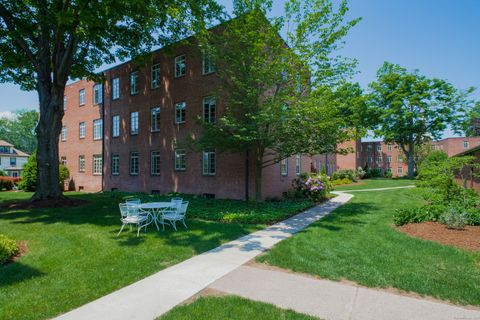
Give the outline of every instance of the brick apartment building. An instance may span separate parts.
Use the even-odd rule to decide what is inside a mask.
[[[245,199],[248,172],[248,191],[251,198],[255,194],[253,158],[247,170],[245,155],[206,150],[197,153],[184,146],[188,135],[199,136],[202,130],[198,120],[213,121],[222,113],[223,105],[213,94],[220,83],[211,60],[204,57],[191,46],[181,43],[166,49],[161,49],[153,52],[149,61],[140,63],[129,61],[104,71],[105,82],[101,84],[83,80],[68,85],[65,92],[65,112],[59,150],[61,161],[69,168],[71,177],[69,189],[91,191],[111,190],[155,192],[163,193],[174,192],[211,195],[219,198]],[[313,157],[298,155],[264,169],[262,175],[263,198],[279,197],[291,187],[291,181],[302,172],[319,171],[325,167],[330,175],[336,168],[336,155],[320,155]]]

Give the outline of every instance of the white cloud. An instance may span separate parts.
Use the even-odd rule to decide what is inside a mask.
[[[15,118],[15,113],[14,113],[10,111],[6,111],[4,112],[0,112],[0,118],[6,118],[11,119]]]

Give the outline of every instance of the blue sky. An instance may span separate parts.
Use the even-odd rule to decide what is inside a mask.
[[[479,39],[480,29],[480,0],[351,0],[349,16],[360,17],[364,19],[347,35],[345,47],[340,51],[344,55],[356,58],[359,62],[358,68],[359,73],[354,79],[364,86],[375,79],[376,71],[384,61],[397,63],[409,69],[418,69],[428,76],[446,79],[459,88],[466,88],[470,86],[480,87],[480,43]],[[25,108],[34,108],[38,105],[36,92],[22,92],[17,86],[9,84],[0,84],[0,112],[10,111]],[[274,9],[272,14],[277,15],[282,14],[284,0],[274,0]],[[219,0],[230,9],[231,0]],[[450,136],[452,132],[446,132],[445,136]],[[478,91],[475,98],[480,99]]]

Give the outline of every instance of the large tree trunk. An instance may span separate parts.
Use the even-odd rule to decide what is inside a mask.
[[[415,146],[413,142],[410,142],[408,148],[407,160],[408,162],[408,177],[410,178],[414,178],[415,166]]]
[[[64,87],[54,87],[48,83],[39,81],[37,85],[37,90],[39,95],[40,109],[40,116],[36,131],[38,143],[37,152],[37,182],[36,191],[32,198],[34,200],[58,199],[63,198],[62,189],[59,182],[59,154],[58,149],[59,137],[62,127]]]
[[[255,200],[257,201],[261,201],[263,200],[262,195],[262,180],[263,160],[264,152],[261,148],[257,148],[255,156]]]

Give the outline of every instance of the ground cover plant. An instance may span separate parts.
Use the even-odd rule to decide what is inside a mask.
[[[204,199],[200,197],[182,196],[191,202],[187,216],[188,230],[181,227],[177,233],[170,228],[159,232],[152,226],[137,239],[136,232],[129,232],[127,228],[117,239],[116,235],[120,227],[118,204],[128,197],[139,196],[146,201],[155,201],[170,198],[156,195],[121,193],[117,192],[93,194],[67,193],[67,197],[87,204],[75,207],[24,209],[10,209],[13,202],[27,201],[33,193],[21,192],[1,192],[0,197],[0,230],[7,236],[26,243],[29,251],[14,262],[0,267],[0,319],[43,319],[50,318],[86,303],[143,278],[151,274],[229,241],[262,228],[265,224],[280,220],[314,204],[309,200],[295,200],[261,203],[226,200]]]
[[[370,287],[388,288],[392,287],[403,291],[412,292],[458,303],[480,306],[480,253],[467,251],[411,237],[397,230],[393,225],[393,217],[395,210],[415,206],[420,206],[425,202],[415,189],[398,189],[355,193],[354,198],[348,203],[337,209],[330,215],[312,225],[302,232],[278,244],[264,255],[258,258],[259,261],[298,272],[303,272],[334,280],[346,279]],[[399,186],[405,180],[392,180],[390,186],[397,182]]]
[[[312,320],[317,318],[294,312],[295,311],[281,309],[269,304],[254,301],[234,296],[227,296],[223,297],[202,297],[190,304],[178,306],[157,320],[183,320],[198,319],[221,320],[227,319],[244,320],[258,319],[267,320]]]

